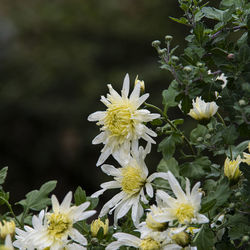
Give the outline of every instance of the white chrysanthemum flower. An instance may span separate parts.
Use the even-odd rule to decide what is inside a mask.
[[[193,110],[192,108],[188,114],[193,118],[197,120],[208,119],[209,119],[217,112],[218,108],[218,107],[215,102],[207,102],[207,103],[202,100],[201,97],[197,97],[195,101],[193,100],[192,99]]]
[[[100,100],[107,106],[106,111],[98,111],[89,115],[88,120],[91,121],[97,121],[97,125],[101,126],[101,133],[95,137],[92,143],[97,144],[103,143],[105,145],[97,162],[97,166],[101,165],[110,155],[121,151],[127,154],[130,152],[131,147],[138,144],[138,140],[141,138],[151,143],[156,143],[151,137],[155,137],[156,133],[148,128],[144,123],[148,122],[160,117],[160,114],[151,114],[147,109],[138,109],[145,101],[148,98],[149,94],[145,94],[140,97],[140,83],[136,84],[129,98],[128,96],[129,92],[129,77],[126,73],[121,93],[121,96],[114,90],[110,84],[108,86],[110,94],[108,94],[106,99],[103,95]]]
[[[99,216],[101,217],[105,215],[110,211],[111,214],[114,209],[115,210],[114,217],[114,221],[116,225],[117,220],[121,218],[128,213],[131,207],[132,209],[132,219],[135,225],[139,224],[139,220],[143,214],[143,209],[140,203],[141,200],[145,204],[149,203],[145,196],[144,189],[149,197],[153,197],[153,188],[151,182],[156,178],[162,178],[167,179],[167,173],[154,173],[148,177],[148,169],[144,161],[146,155],[150,152],[151,148],[151,144],[149,142],[144,150],[142,146],[138,149],[131,152],[133,157],[129,156],[129,159],[127,163],[121,158],[116,156],[116,158],[122,167],[117,169],[111,165],[105,164],[101,166],[103,172],[114,177],[114,181],[106,182],[100,185],[102,189],[93,194],[92,197],[97,197],[102,194],[108,189],[120,188],[121,192],[117,194],[109,201],[104,205],[101,211]]]
[[[157,195],[157,203],[160,203],[160,207],[164,207],[164,213],[153,215],[153,219],[160,223],[169,222],[176,220],[181,224],[186,224],[193,223],[197,224],[206,223],[209,221],[205,215],[199,214],[200,206],[201,208],[201,198],[202,194],[199,190],[200,182],[196,183],[191,192],[190,191],[190,183],[188,179],[186,179],[186,192],[185,194],[180,185],[176,179],[170,171],[168,171],[168,176],[169,176],[168,180],[170,185],[173,192],[176,197],[176,199],[170,196],[165,192],[161,190],[157,190],[156,197]]]
[[[109,244],[106,248],[106,250],[111,250],[118,249],[122,246],[129,246],[134,247],[141,250],[177,250],[182,249],[182,247],[174,243],[172,243],[172,239],[169,236],[169,232],[167,231],[163,231],[165,232],[152,232],[151,234],[144,238],[139,238],[133,235],[125,233],[116,233],[112,236],[118,240]]]
[[[38,216],[33,216],[32,219],[33,228],[28,226],[24,227],[25,231],[18,229],[16,231],[16,241],[14,242],[14,246],[20,249],[36,249],[41,250],[49,247],[50,249],[57,250],[66,248],[67,249],[85,249],[84,245],[87,245],[87,241],[85,237],[73,227],[74,223],[85,219],[93,215],[96,211],[93,210],[85,211],[90,204],[88,201],[78,206],[71,206],[72,192],[69,192],[66,196],[60,206],[56,197],[52,195],[52,213],[45,213],[43,209]],[[78,243],[69,244],[72,240]]]

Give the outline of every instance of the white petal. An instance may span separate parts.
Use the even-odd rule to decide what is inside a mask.
[[[100,156],[98,160],[96,165],[99,166],[102,164],[103,164],[104,161],[110,156],[111,152],[111,148],[109,147],[107,147],[106,149],[105,147],[105,151],[104,149]]]
[[[105,141],[106,133],[104,132],[102,132],[99,134],[92,140],[92,144],[95,144],[93,145],[103,143]]]
[[[186,201],[184,200],[186,200],[186,196],[181,187],[179,183],[172,173],[169,170],[168,173],[169,177],[168,179],[170,186],[178,200]]]
[[[138,100],[136,104],[136,108],[140,107],[145,101],[149,96],[148,92],[147,94],[142,95]]]
[[[107,189],[121,188],[121,184],[117,181],[108,181],[110,182],[106,182],[101,184],[101,188],[108,190]]]
[[[79,231],[74,228],[71,229],[69,234],[72,239],[77,242],[83,244],[81,245],[86,245],[88,244],[86,239]]]
[[[129,90],[130,80],[129,82],[129,77],[128,72],[125,77],[123,82],[122,93],[122,97],[128,97]]]
[[[72,191],[68,192],[60,206],[60,209],[67,210],[70,208],[72,197],[72,192],[70,192]]]
[[[151,182],[155,179],[158,178],[162,178],[166,180],[168,180],[168,174],[164,172],[157,172],[159,173],[154,173],[150,175],[147,179],[147,182]]]
[[[97,198],[101,195],[106,191],[106,189],[102,189],[96,192],[91,195],[91,198]]]
[[[87,121],[98,121],[104,118],[106,114],[105,111],[97,111],[89,115],[87,119],[89,120]]]
[[[51,199],[52,205],[52,210],[55,212],[59,211],[60,206],[58,201],[55,195],[52,195]]]
[[[209,221],[209,220],[205,215],[201,214],[198,213],[196,217],[197,218],[197,222],[200,224],[204,223],[208,223]]]
[[[152,198],[154,193],[153,194],[153,189],[151,184],[150,183],[146,183],[145,188],[146,186],[146,192],[149,196],[150,197]]]
[[[140,85],[141,84],[137,83],[134,88],[131,94],[129,99],[132,101],[137,101],[139,97],[140,93]]]
[[[102,171],[108,175],[111,176],[109,175],[114,176],[118,176],[122,173],[120,173],[120,170],[119,170],[113,166],[108,164],[105,164],[101,166]]]

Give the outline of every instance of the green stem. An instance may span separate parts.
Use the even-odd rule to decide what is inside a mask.
[[[21,228],[22,228],[22,224],[20,222],[17,218],[13,211],[13,210],[10,203],[5,199],[2,197],[0,197],[1,200],[6,204],[9,209],[10,212],[14,218]]]
[[[216,113],[218,117],[225,127],[226,125],[224,121],[224,120],[221,115],[217,112],[218,113]]]
[[[190,148],[193,154],[195,155],[194,149],[193,148],[189,141],[183,133],[178,129],[176,127],[168,118],[165,111],[164,113],[161,109],[154,105],[150,104],[149,104],[145,102],[146,103],[144,103],[147,107],[152,108],[158,111],[164,118],[167,123],[172,127],[174,131],[179,132],[182,136],[183,138]]]

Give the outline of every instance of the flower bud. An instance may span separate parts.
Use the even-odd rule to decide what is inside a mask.
[[[200,62],[197,62],[196,66],[198,67],[202,67],[204,65]]]
[[[206,134],[205,137],[205,139],[210,139],[211,138],[211,134]]]
[[[161,42],[158,40],[156,40],[152,42],[152,46],[156,48],[160,46]]]
[[[137,74],[134,84],[136,87],[136,84],[140,84],[141,93],[144,93],[145,89],[145,85],[143,80],[139,80],[138,77],[138,76]]]
[[[231,60],[235,58],[235,55],[231,53],[227,55],[227,59]]]
[[[189,235],[185,232],[182,231],[182,232],[175,234],[172,236],[172,240],[173,240],[179,245],[183,247],[187,246],[189,244],[190,240],[190,239]]]
[[[103,235],[106,235],[108,231],[109,225],[109,220],[107,219],[106,218],[105,223],[100,220],[100,218],[97,219],[93,221],[92,220],[91,227],[91,233],[93,237],[96,237],[100,228],[103,228]]]
[[[179,61],[179,57],[176,56],[172,56],[171,59],[172,61],[177,62]]]
[[[163,55],[167,52],[167,49],[165,48],[163,49],[158,50],[158,53],[160,56]]]
[[[13,236],[15,232],[15,227],[16,229],[15,222],[13,220],[9,221],[2,220],[4,221],[2,222],[0,222],[0,236],[3,240],[8,234],[12,236]]]
[[[242,241],[244,242],[248,242],[249,240],[249,236],[246,235],[242,237]]]
[[[246,105],[246,101],[242,99],[240,100],[239,101],[239,105],[242,106]]]
[[[165,37],[165,41],[168,42],[172,40],[174,38],[170,35],[166,35]]]
[[[243,174],[242,173],[239,168],[239,164],[241,163],[241,157],[239,156],[235,159],[237,160],[232,160],[232,161],[227,157],[224,164],[224,173],[227,178],[234,183],[238,181],[239,177]]]
[[[188,73],[190,73],[192,70],[193,69],[189,66],[186,66],[182,69]]]

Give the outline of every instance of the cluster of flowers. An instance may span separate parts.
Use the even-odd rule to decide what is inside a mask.
[[[134,89],[129,97],[129,76],[126,74],[120,96],[109,84],[109,93],[106,98],[102,95],[101,100],[107,107],[107,111],[99,111],[92,114],[88,117],[88,121],[95,121],[101,128],[101,133],[93,140],[93,144],[103,143],[104,147],[98,160],[97,166],[101,165],[111,154],[117,161],[121,167],[116,169],[113,165],[103,164],[101,168],[103,172],[114,177],[113,181],[107,182],[100,185],[102,189],[93,194],[92,197],[98,197],[108,189],[120,188],[120,192],[116,195],[103,206],[99,215],[101,217],[114,211],[114,224],[117,225],[119,219],[123,217],[131,210],[131,217],[137,231],[140,232],[140,238],[130,234],[118,232],[112,236],[118,240],[108,244],[107,249],[118,249],[122,246],[130,246],[141,249],[181,249],[189,244],[190,230],[193,231],[189,225],[196,224],[207,223],[209,218],[199,213],[201,201],[202,193],[200,189],[200,183],[196,183],[194,187],[190,191],[190,182],[186,178],[186,190],[184,192],[177,180],[171,172],[160,172],[154,173],[148,176],[148,169],[145,163],[145,156],[151,152],[151,144],[156,142],[151,138],[156,136],[155,132],[146,127],[146,123],[161,116],[158,114],[153,114],[145,109],[138,109],[150,95],[146,94],[140,96],[141,88],[144,87],[144,81],[139,81],[136,77]],[[171,197],[169,194],[162,190],[155,190],[157,205],[152,205],[148,210],[145,221],[140,221],[144,214],[144,210],[142,204],[148,204],[147,196],[152,199],[154,192],[152,182],[156,178],[162,178],[167,180],[176,198]],[[194,108],[190,112],[190,116],[202,118],[208,118],[215,114],[218,108],[215,103],[206,103],[199,98],[193,104]],[[139,146],[139,139],[142,138],[147,141],[146,147]]]
[[[151,151],[151,145],[156,142],[151,138],[156,136],[156,133],[147,127],[146,123],[161,117],[159,114],[150,113],[147,109],[138,109],[146,100],[150,94],[139,95],[144,88],[144,82],[136,78],[133,90],[129,97],[129,77],[127,73],[124,80],[122,90],[120,95],[108,84],[109,93],[106,97],[102,96],[101,100],[107,107],[106,111],[99,111],[92,114],[88,117],[88,121],[95,121],[100,127],[101,133],[93,140],[93,144],[103,143],[104,145],[97,163],[103,172],[115,179],[101,184],[101,189],[90,196],[96,198],[103,194],[106,190],[117,188],[121,191],[117,194],[102,207],[98,219],[93,221],[91,225],[91,232],[93,237],[97,236],[99,229],[103,228],[103,235],[107,234],[110,225],[107,218],[104,223],[101,218],[114,212],[114,226],[118,225],[118,221],[130,212],[135,230],[140,237],[119,231],[113,234],[114,241],[105,246],[107,250],[113,250],[118,249],[122,246],[128,246],[138,248],[142,250],[171,249],[197,249],[190,246],[190,239],[200,230],[198,225],[209,222],[208,218],[200,213],[202,193],[199,182],[191,188],[190,181],[186,179],[185,193],[175,176],[170,172],[156,172],[150,175],[144,159]],[[91,203],[85,202],[78,206],[71,206],[72,192],[69,192],[60,205],[54,194],[51,199],[52,211],[42,210],[39,214],[32,217],[32,227],[27,225],[22,229],[16,228],[14,221],[0,223],[0,236],[5,239],[5,245],[0,247],[0,249],[11,250],[15,248],[34,250],[32,249],[43,250],[48,249],[55,250],[68,249],[75,250],[86,249],[88,244],[87,239],[73,226],[76,222],[84,220],[95,214],[96,210],[86,210]],[[193,102],[193,107],[188,114],[196,120],[209,119],[217,112],[218,107],[215,102],[206,103],[198,96]],[[239,163],[244,162],[250,165],[250,154],[243,152],[243,160],[239,155],[235,160],[226,158],[224,165],[224,173],[231,181],[236,181],[242,174],[239,168]],[[170,194],[160,189],[156,189],[152,181],[158,177],[168,181]],[[119,168],[104,163],[111,154],[119,164]],[[149,206],[149,200],[155,195],[156,204]],[[145,148],[138,143],[141,138],[147,142]],[[15,239],[12,244],[11,238],[15,233]],[[250,142],[248,148],[250,153]]]

